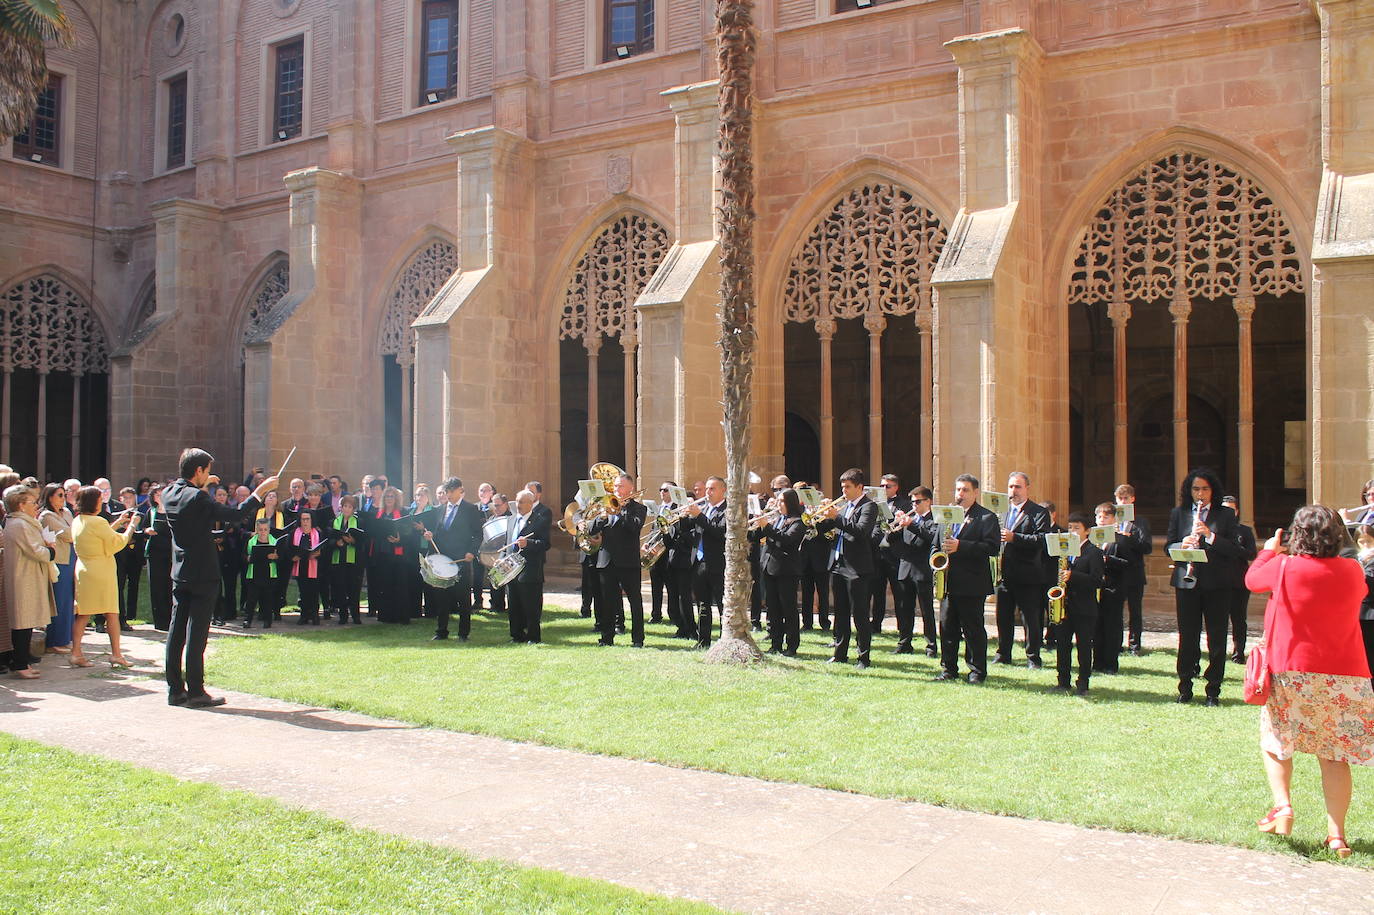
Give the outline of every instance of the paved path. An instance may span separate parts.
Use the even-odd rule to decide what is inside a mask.
[[[31,739],[126,761],[184,778],[230,786],[328,814],[352,824],[458,848],[474,855],[533,865],[751,912],[1021,912],[1207,913],[1299,912],[1374,912],[1374,874],[1354,868],[1241,850],[967,812],[592,755],[436,730],[235,693],[221,710],[199,711],[167,707],[161,682],[139,675],[71,670],[49,655],[40,680],[0,682],[0,729]],[[134,635],[125,649],[150,674],[162,644]]]

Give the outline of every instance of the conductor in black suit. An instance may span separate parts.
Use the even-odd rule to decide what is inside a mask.
[[[871,627],[871,590],[877,578],[873,541],[879,513],[877,505],[864,495],[865,476],[860,468],[850,468],[840,475],[841,489],[846,502],[843,507],[835,506],[816,526],[819,534],[835,530],[829,566],[834,598],[833,616],[834,652],[828,663],[847,663],[851,634],[851,621],[855,631],[858,650],[857,665],[860,669],[870,667]]]
[[[459,569],[458,581],[451,587],[437,588],[424,581],[423,585],[426,605],[432,607],[436,620],[436,633],[431,640],[438,641],[447,640],[450,616],[455,610],[459,615],[458,639],[467,642],[470,633],[472,604],[472,569],[475,556],[481,547],[482,515],[476,506],[463,500],[464,488],[461,479],[451,476],[441,484],[440,491],[445,498],[434,530],[426,530],[422,535],[438,552],[457,562]]]
[[[1171,579],[1175,592],[1179,639],[1177,661],[1178,691],[1177,702],[1189,703],[1193,696],[1193,679],[1200,660],[1200,635],[1206,628],[1209,662],[1203,674],[1206,681],[1206,706],[1218,706],[1227,657],[1226,651],[1234,565],[1242,555],[1235,512],[1221,504],[1222,495],[1220,480],[1210,470],[1193,470],[1185,479],[1180,489],[1179,502],[1171,511],[1166,540],[1170,548],[1200,549],[1206,552],[1208,561],[1199,563],[1175,563]]]
[[[1027,666],[1031,669],[1042,668],[1041,645],[1044,628],[1042,611],[1047,590],[1053,582],[1045,577],[1045,535],[1050,529],[1050,514],[1041,506],[1029,499],[1029,476],[1023,472],[1014,470],[1009,476],[1007,484],[1010,501],[1005,527],[1000,531],[1001,553],[1001,581],[997,582],[996,617],[998,644],[993,663],[1011,664],[1013,659],[1016,611],[1020,611],[1026,636]]]
[[[541,628],[545,557],[550,545],[551,525],[551,512],[538,512],[534,493],[527,489],[517,494],[515,517],[512,526],[511,542],[516,552],[525,557],[525,565],[516,579],[507,585],[509,622],[512,641],[525,643],[538,643],[542,641]]]
[[[935,544],[935,549],[943,550],[949,558],[946,574],[945,598],[940,611],[941,660],[942,670],[935,680],[958,680],[958,658],[961,632],[966,643],[969,668],[968,683],[981,684],[987,676],[987,639],[984,618],[984,604],[993,587],[989,558],[996,554],[1000,540],[998,517],[978,503],[980,484],[971,474],[962,474],[955,479],[955,501],[965,512],[965,521],[951,526],[948,536]]]
[[[225,704],[222,697],[210,697],[204,690],[204,655],[211,618],[221,590],[220,556],[212,535],[212,528],[253,516],[264,493],[276,488],[277,476],[262,481],[251,497],[237,508],[219,504],[202,488],[208,482],[214,458],[201,448],[188,448],[180,455],[180,478],[163,490],[162,501],[173,543],[172,562],[172,618],[166,641],[165,669],[169,704],[201,708]]]
[[[634,493],[634,479],[628,474],[622,474],[616,479],[615,496],[620,502],[620,510],[599,515],[588,526],[588,534],[601,534],[602,546],[597,555],[596,565],[604,597],[598,611],[601,615],[598,624],[600,645],[613,645],[617,617],[622,613],[622,594],[628,599],[631,613],[631,635],[633,647],[644,647],[644,619],[641,589],[640,534],[647,516],[647,509],[642,503],[631,498]]]

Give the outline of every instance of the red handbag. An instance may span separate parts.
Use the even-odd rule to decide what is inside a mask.
[[[1263,705],[1267,703],[1271,692],[1271,679],[1264,636],[1252,649],[1247,656],[1243,693],[1244,702],[1254,705]],[[1281,564],[1278,583],[1275,589],[1275,593],[1281,592],[1288,556],[1281,558]]]

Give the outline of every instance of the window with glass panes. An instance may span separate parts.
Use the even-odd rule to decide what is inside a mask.
[[[456,97],[458,86],[458,0],[427,0],[422,5],[420,40],[420,88],[418,104],[425,105]]]
[[[167,95],[166,106],[167,117],[166,130],[166,170],[182,167],[186,162],[187,128],[187,77],[184,73],[167,81],[166,86]]]
[[[49,75],[47,86],[39,93],[33,117],[25,128],[13,138],[13,153],[15,157],[60,167],[61,99],[63,76],[54,73]]]
[[[304,71],[304,38],[297,38],[279,45],[275,49],[274,109],[271,141],[276,142],[301,136],[303,121]]]
[[[842,12],[868,8],[892,1],[893,0],[836,0],[835,8],[836,12]]]
[[[603,60],[621,59],[654,49],[654,0],[604,0],[605,46]]]

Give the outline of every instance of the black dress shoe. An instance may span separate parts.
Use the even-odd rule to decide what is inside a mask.
[[[469,636],[461,635],[458,636],[458,640],[465,643],[469,641]]]
[[[1238,664],[1244,664],[1246,660],[1244,654],[1238,652],[1232,654],[1230,657],[1230,662]]]
[[[1029,659],[1027,663],[1027,668],[1031,670],[1039,670],[1043,668],[1042,662],[1038,659]]]
[[[448,639],[448,633],[436,633],[431,639],[431,641],[442,641]]]
[[[1070,687],[1063,684],[1058,684],[1047,689],[1048,693],[1062,695],[1067,695],[1070,691]]]
[[[621,635],[626,634],[627,630],[623,624],[618,624],[616,627],[616,634]]]
[[[190,708],[208,708],[222,706],[226,704],[226,700],[222,697],[213,697],[206,694],[200,694],[200,695],[188,697],[185,704]]]
[[[841,657],[833,656],[826,659],[826,664],[842,664],[848,661],[847,657]]]
[[[805,623],[801,628],[802,631],[809,631],[813,630],[814,626],[810,623]]]
[[[984,676],[976,671],[971,671],[968,675],[967,682],[972,685],[977,685],[984,682]]]
[[[598,647],[613,647],[614,642],[603,639],[598,639],[597,643]]]
[[[1087,697],[1089,694],[1089,688],[1086,686],[1080,686],[1075,689],[1075,695],[1079,697]]]
[[[943,671],[932,678],[934,681],[947,682],[959,681],[958,674],[947,671]]]
[[[916,653],[913,647],[909,645],[901,645],[892,651],[895,654],[899,654],[903,655]]]
[[[1139,646],[1129,648],[1129,654],[1136,657],[1140,657],[1144,655],[1145,651]]]
[[[134,627],[125,622],[120,622],[119,627],[121,632],[131,632],[135,631]]]
[[[871,667],[871,663],[869,659],[865,658],[859,658],[856,663],[856,666],[860,669],[867,669]]]
[[[1010,664],[1010,659],[1000,654],[995,654],[989,663],[994,664]]]
[[[795,650],[788,649],[781,652],[781,656],[791,658],[797,658],[799,653]]]
[[[933,645],[927,645],[925,649],[925,655],[930,658],[934,658],[938,657],[938,648]]]
[[[1204,703],[1205,707],[1219,707],[1221,704],[1219,697],[1207,696]]]
[[[1186,704],[1191,703],[1193,697],[1191,693],[1181,693],[1176,696],[1174,702],[1180,704]]]
[[[170,693],[167,701],[169,706],[183,706],[187,704],[188,700],[188,694],[184,692]]]
[[[633,648],[641,649],[645,647],[645,643],[641,641],[639,642],[633,642],[632,645]]]

